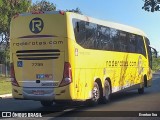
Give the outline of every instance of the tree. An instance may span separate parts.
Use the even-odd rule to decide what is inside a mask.
[[[141,8],[144,9],[144,10],[149,12],[149,11],[153,12],[156,11],[160,11],[160,8],[158,4],[160,4],[160,0],[143,0],[144,2],[144,6]]]
[[[17,14],[28,11],[30,4],[31,6],[31,1],[29,0],[0,0],[0,36],[3,36],[0,39],[0,44],[1,46],[3,42],[4,44],[5,42],[6,46],[5,50],[0,51],[0,62],[1,64],[5,64],[6,68],[7,69],[8,69],[9,63],[9,50],[8,46],[9,46],[10,24],[12,17],[16,15]],[[7,76],[7,73],[6,74]]]
[[[160,61],[160,57],[157,58],[153,57],[152,63],[152,67],[153,71],[155,71],[160,70],[160,63],[159,65]]]
[[[69,12],[73,12],[77,13],[82,14],[81,10],[77,7],[76,9],[69,10],[65,10]]]
[[[0,34],[3,34],[5,36],[4,40],[5,38],[6,42],[8,42],[9,36],[10,26],[11,18],[17,14],[20,13],[28,11],[28,9],[31,4],[32,3],[28,0],[4,0],[0,2],[1,3],[0,6]],[[0,43],[1,44],[3,41],[0,42]]]
[[[31,12],[38,11],[52,11],[56,10],[56,5],[45,0],[41,0],[43,1],[38,2],[40,1],[35,1],[37,2],[33,4],[30,9]]]

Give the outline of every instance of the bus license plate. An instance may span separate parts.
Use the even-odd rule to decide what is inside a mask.
[[[37,95],[44,95],[45,91],[44,93],[44,90],[32,90],[32,94]]]

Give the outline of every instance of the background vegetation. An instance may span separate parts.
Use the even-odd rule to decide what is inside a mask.
[[[154,72],[160,70],[160,57],[157,58],[153,57],[152,68],[152,69]]]
[[[2,77],[0,77],[0,95],[7,94],[11,93],[12,89],[11,85],[10,78]]]

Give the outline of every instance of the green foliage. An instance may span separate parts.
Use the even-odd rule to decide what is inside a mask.
[[[6,94],[10,94],[12,92],[12,88],[10,80],[10,78],[2,77],[0,75],[0,95]]]
[[[56,5],[45,0],[41,0],[43,1],[35,1],[37,2],[33,4],[30,9],[31,13],[33,11],[52,11],[56,10]]]
[[[77,13],[82,14],[81,10],[77,7],[76,9],[69,10],[65,10],[69,12],[73,12]]]
[[[9,40],[9,36],[10,26],[11,18],[15,15],[19,13],[26,12],[31,4],[28,0],[4,0],[0,0],[0,34],[3,34],[5,38],[2,38],[6,40],[5,42],[7,42]],[[0,52],[0,63],[2,64],[9,65],[9,48],[8,48],[4,51],[5,50],[1,51]],[[1,41],[1,37],[0,39]]]
[[[3,33],[6,37],[9,36],[9,30],[11,19],[13,16],[19,13],[25,12],[29,10],[28,9],[31,4],[28,0],[4,0],[2,1],[0,0],[1,1],[0,4],[0,34]]]
[[[0,0],[0,7],[2,4],[2,0]]]
[[[160,70],[160,57],[157,58],[153,57],[152,62],[152,67],[153,71],[155,71]]]
[[[159,8],[160,0],[143,0],[144,2],[144,6],[141,8],[144,9],[144,10],[149,12],[152,11],[150,12],[160,11],[160,6]]]
[[[9,49],[8,49],[4,51],[0,51],[0,57],[1,55],[0,60],[0,64],[8,64],[9,66],[10,57],[9,53],[10,53]]]

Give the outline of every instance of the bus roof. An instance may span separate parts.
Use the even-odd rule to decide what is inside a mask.
[[[71,18],[75,18],[86,21],[98,24],[109,27],[124,31],[135,34],[145,36],[147,37],[147,35],[141,30],[130,26],[117,23],[113,22],[106,21],[97,19],[83,15],[76,13],[71,12],[67,12]]]
[[[45,12],[25,13],[20,14],[20,16],[29,16],[33,14],[61,14],[65,15],[64,14],[68,15],[72,18],[76,18],[82,20],[94,23],[105,26],[113,28],[124,31],[135,34],[145,36],[147,37],[147,35],[141,30],[137,28],[132,27],[127,25],[122,24],[108,21],[100,20],[95,18],[89,17],[85,15],[80,14],[72,12],[56,11],[45,11]]]

